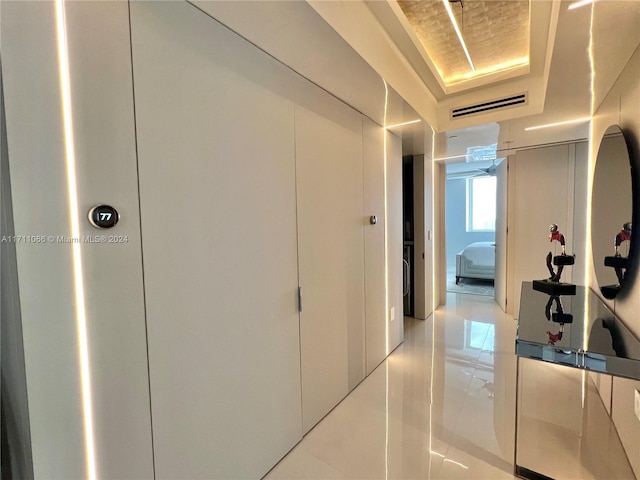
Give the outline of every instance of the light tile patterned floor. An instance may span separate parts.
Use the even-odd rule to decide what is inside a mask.
[[[484,480],[513,479],[516,358],[513,351],[517,323],[499,309],[492,298],[472,295],[448,294],[446,306],[441,307],[427,321],[405,318],[405,342],[309,433],[265,478],[270,479],[463,479]],[[631,478],[616,436],[607,421],[591,422],[590,435],[586,436],[581,419],[601,414],[602,406],[592,385],[586,388],[587,400],[577,412],[564,400],[575,398],[576,387],[580,393],[582,372],[530,361],[524,372],[525,390],[537,391],[536,400],[523,403],[519,463],[533,462],[549,471],[562,473],[556,478],[595,479]],[[608,453],[616,449],[618,466],[604,468],[589,461],[593,448],[602,452],[603,441]]]

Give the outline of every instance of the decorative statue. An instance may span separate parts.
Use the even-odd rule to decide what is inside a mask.
[[[559,241],[562,250],[560,255],[553,256],[550,251],[546,257],[546,264],[550,274],[550,278],[543,280],[533,280],[533,289],[552,295],[575,295],[576,289],[575,285],[561,282],[561,277],[564,267],[568,265],[573,265],[575,261],[575,256],[566,254],[566,244],[564,235],[559,230],[556,224],[549,225],[549,242]],[[554,265],[558,267],[554,272]]]
[[[614,251],[614,256],[605,256],[604,263],[605,266],[614,268],[618,282],[616,285],[604,285],[600,287],[605,298],[612,299],[616,297],[624,281],[628,264],[628,258],[624,256],[620,253],[620,247],[623,242],[631,240],[632,230],[632,221],[624,223],[621,231],[615,236]]]
[[[549,320],[562,325],[573,322],[573,315],[564,312],[564,309],[562,304],[561,297],[557,295],[549,295],[549,299],[545,307],[545,317]],[[554,302],[556,306],[555,312],[551,313],[551,308]]]
[[[549,237],[549,241],[553,242],[554,240],[559,242],[562,248],[561,256],[567,257],[566,251],[566,247],[565,238],[563,234],[559,232],[557,224],[551,224],[549,228],[550,233]],[[549,252],[546,258],[547,267],[551,275],[549,280],[553,282],[560,282],[561,275],[564,268],[565,263],[555,263],[559,266],[557,272],[554,272],[552,264],[552,259],[553,257],[551,252]]]
[[[554,333],[550,331],[546,332],[548,336],[548,344],[553,345],[555,345],[558,341],[562,340],[563,334],[564,329],[562,325],[561,325],[558,333]]]
[[[562,303],[561,297],[558,295],[549,295],[549,299],[545,306],[545,317],[551,322],[559,324],[559,331],[556,333],[547,330],[548,340],[549,345],[555,345],[558,341],[562,340],[565,324],[571,324],[573,321],[573,315],[569,313],[565,313]],[[555,301],[555,312],[550,311]]]
[[[623,225],[623,229],[616,235],[615,240],[615,257],[621,257],[619,250],[620,245],[625,241],[631,241],[632,222],[628,222]]]

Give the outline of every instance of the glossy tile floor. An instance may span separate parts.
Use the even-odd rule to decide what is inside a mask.
[[[463,478],[511,479],[514,435],[515,363],[514,355],[515,321],[501,311],[491,297],[448,294],[447,304],[426,321],[405,317],[405,340],[385,361],[328,415],[267,475],[267,479],[378,479],[395,478],[418,479]]]
[[[405,341],[366,379],[313,429],[265,478],[270,479],[513,479],[514,437],[516,389],[515,320],[501,311],[492,298],[449,293],[446,304],[425,321],[405,317]],[[531,400],[521,403],[518,463],[548,474],[562,473],[556,478],[634,478],[618,441],[594,387],[586,388],[582,372],[527,360],[526,369],[520,364],[521,392],[531,392]],[[594,447],[599,451],[598,458],[614,458],[617,466],[592,468],[585,464],[584,455],[592,456]],[[583,419],[595,416],[598,420],[590,422],[590,436],[601,440],[587,443]],[[586,403],[594,407],[587,412]]]

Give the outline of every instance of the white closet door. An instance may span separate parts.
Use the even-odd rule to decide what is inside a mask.
[[[143,248],[156,478],[261,478],[301,437],[299,322],[297,307],[297,251],[293,105],[275,93],[292,73],[189,4],[173,2],[131,2],[131,15]]]
[[[300,285],[302,289],[301,338],[302,362],[303,428],[305,432],[311,428],[363,379],[365,374],[364,333],[364,236],[362,143],[362,120],[359,114],[327,95],[312,109],[296,108],[296,148]]]

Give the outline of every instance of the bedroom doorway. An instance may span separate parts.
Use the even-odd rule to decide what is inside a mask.
[[[462,293],[495,297],[496,247],[496,222],[498,179],[497,172],[502,159],[495,159],[495,146],[486,147],[474,147],[483,150],[469,152],[468,162],[446,165],[445,196],[446,262],[447,279],[446,284],[448,292]]]

